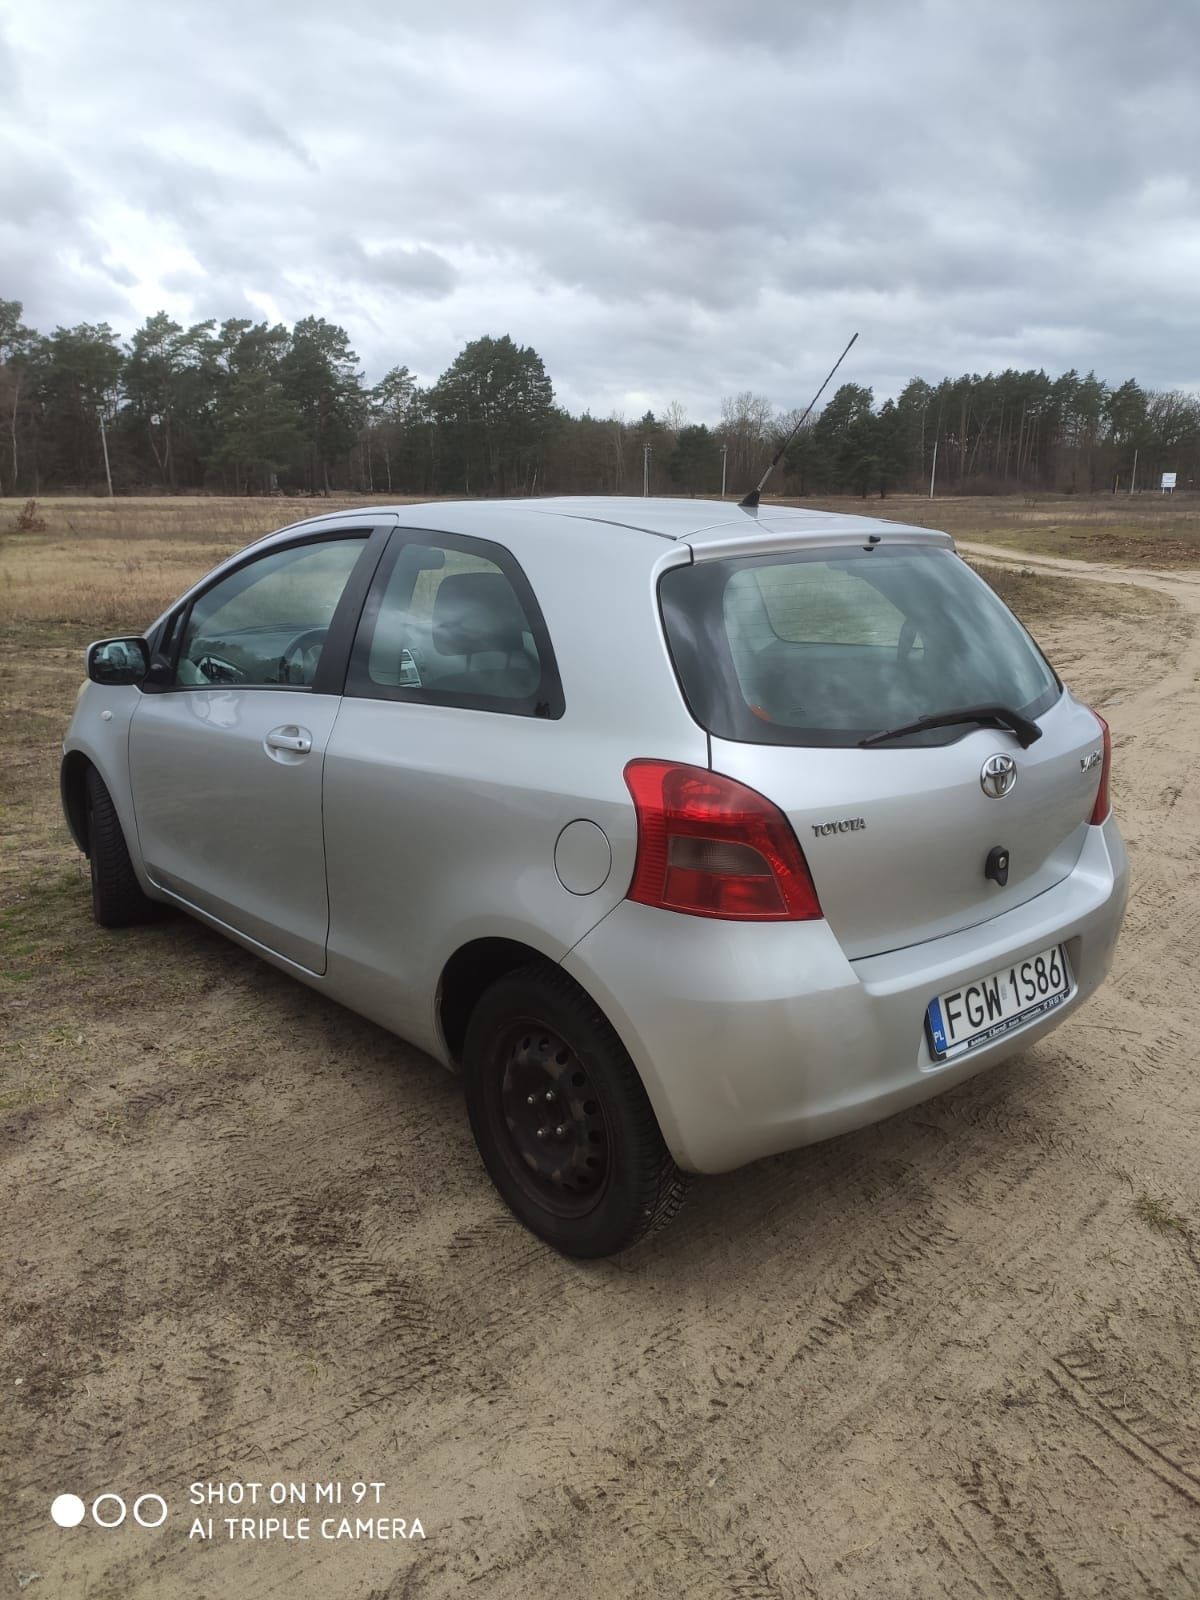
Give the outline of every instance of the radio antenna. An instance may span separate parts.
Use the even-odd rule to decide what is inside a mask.
[[[740,508],[751,510],[757,509],[762,491],[771,475],[794,438],[811,413],[817,402],[849,352],[858,337],[857,331],[851,338],[842,353],[802,415],[775,454],[756,487],[745,495],[743,499],[738,503]]]

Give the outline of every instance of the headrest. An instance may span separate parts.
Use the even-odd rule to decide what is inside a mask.
[[[432,636],[435,649],[443,655],[469,655],[490,651],[508,654],[521,649],[526,622],[518,601],[507,578],[499,571],[449,574],[443,577],[435,593],[432,617]]]

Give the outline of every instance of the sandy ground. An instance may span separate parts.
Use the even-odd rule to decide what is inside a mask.
[[[5,930],[2,1268],[0,1594],[128,1600],[139,1597],[554,1596],[1180,1596],[1200,1592],[1200,1039],[1200,631],[1200,574],[1047,564],[1072,576],[1072,604],[1037,628],[1062,671],[1113,723],[1116,803],[1130,846],[1136,886],[1113,978],[1087,1009],[1015,1061],[885,1125],[696,1185],[675,1226],[617,1262],[586,1266],[560,1260],[509,1219],[477,1162],[456,1083],[430,1062],[182,918],[119,936],[89,926],[85,880],[53,818],[55,716],[6,776],[32,798],[12,823]],[[321,1539],[315,1507],[309,1541],[229,1541],[221,1518],[281,1510],[208,1507],[218,1537],[190,1540],[189,1483],[385,1483],[363,1515],[421,1519],[425,1540]],[[55,1528],[47,1510],[60,1492],[163,1495],[171,1511],[162,1529]],[[28,717],[78,677],[75,652],[47,650],[8,693],[8,716]]]

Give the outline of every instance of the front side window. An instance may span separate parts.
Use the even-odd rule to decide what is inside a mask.
[[[693,714],[713,735],[743,742],[798,745],[854,746],[864,738],[933,713],[998,703],[1033,719],[1049,708],[1060,692],[1057,680],[1028,634],[983,581],[949,550],[882,545],[871,550],[824,550],[703,562],[669,571],[660,584],[660,599],[671,653]],[[964,736],[959,726],[911,734],[907,742],[934,745]]]
[[[180,687],[225,684],[297,687],[311,687],[337,605],[367,540],[364,535],[311,542],[268,553],[242,566],[209,588],[194,602],[184,624],[174,680]]]
[[[508,552],[489,541],[446,535],[395,536],[381,563],[352,654],[346,692],[354,695],[413,700],[538,716],[560,716],[563,702],[555,662],[540,612],[524,574]]]

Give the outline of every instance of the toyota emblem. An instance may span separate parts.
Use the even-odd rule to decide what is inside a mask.
[[[998,753],[988,758],[981,770],[980,781],[984,794],[992,798],[1002,798],[1014,789],[1017,779],[1017,767],[1013,758],[1006,754]]]

